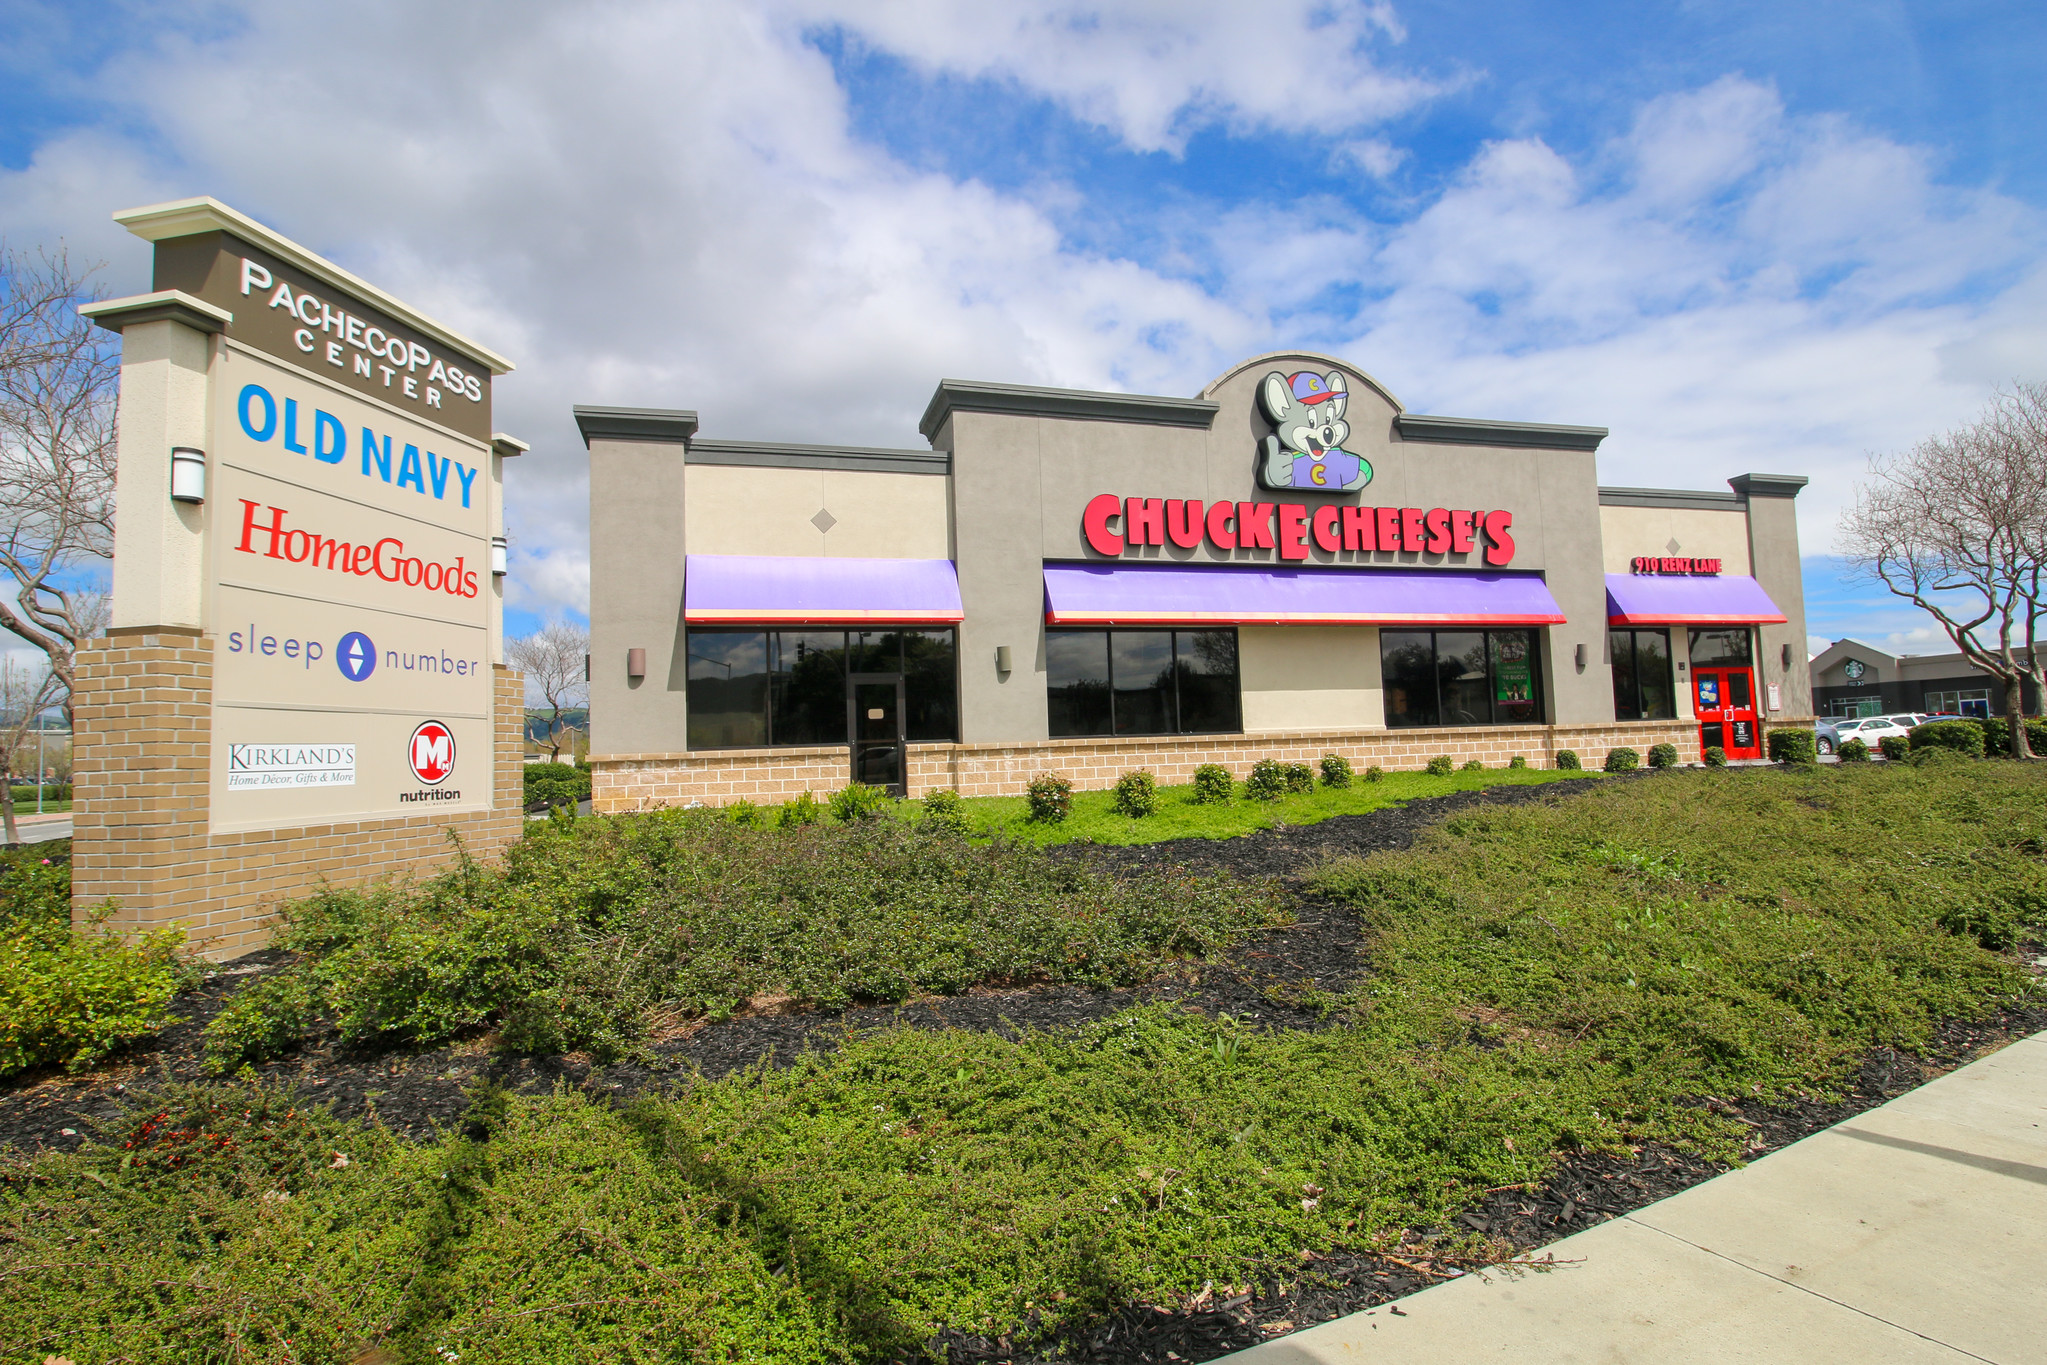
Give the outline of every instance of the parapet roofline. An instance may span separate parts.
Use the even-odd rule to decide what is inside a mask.
[[[689,441],[685,458],[688,464],[775,468],[787,468],[942,475],[950,472],[951,458],[949,452],[696,438]]]
[[[1601,486],[1598,490],[1598,502],[1603,506],[1732,511],[1743,511],[1746,507],[1746,499],[1737,494],[1706,491],[1675,490]]]
[[[919,432],[932,441],[954,411],[963,411],[1202,428],[1210,427],[1221,407],[1217,402],[1202,400],[942,379],[919,423]]]
[[[670,410],[650,408],[576,405],[573,409],[574,418],[587,448],[593,440],[602,439],[681,444],[686,445],[698,428],[698,414],[693,410]]]
[[[494,377],[514,370],[512,361],[430,318],[377,287],[208,195],[118,211],[112,219],[150,243],[219,230],[264,250],[328,284],[360,296],[399,321],[488,366]]]
[[[1610,432],[1604,427],[1562,425],[1422,415],[1402,412],[1396,415],[1393,424],[1404,440],[1503,447],[1594,451]]]

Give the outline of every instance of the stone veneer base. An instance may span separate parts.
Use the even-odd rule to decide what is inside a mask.
[[[265,946],[276,907],[325,883],[346,887],[390,875],[437,870],[456,856],[447,831],[454,830],[473,857],[492,856],[523,830],[523,687],[521,675],[499,666],[494,673],[496,780],[491,809],[446,816],[378,819],[229,834],[208,833],[213,642],[192,631],[121,631],[78,652],[74,714],[73,918],[78,923],[104,900],[116,903],[107,926],[132,933],[180,922],[201,954],[221,960]]]
[[[968,796],[1020,796],[1034,774],[1060,772],[1082,790],[1107,789],[1126,771],[1148,768],[1164,786],[1188,783],[1199,765],[1217,762],[1241,779],[1260,758],[1312,763],[1328,752],[1340,753],[1360,770],[1375,764],[1391,771],[1423,769],[1431,758],[1447,754],[1458,764],[1474,759],[1501,768],[1515,755],[1524,755],[1532,767],[1551,768],[1558,750],[1574,750],[1587,770],[1600,768],[1611,748],[1632,747],[1646,760],[1650,746],[1671,742],[1687,763],[1699,760],[1699,726],[1686,720],[1562,726],[1511,726],[1272,732],[1250,734],[1069,739],[1010,743],[930,743],[909,745],[909,795],[949,786]],[[612,813],[694,804],[717,806],[744,799],[763,804],[781,803],[807,790],[822,796],[848,784],[851,769],[846,746],[591,756],[594,811]]]

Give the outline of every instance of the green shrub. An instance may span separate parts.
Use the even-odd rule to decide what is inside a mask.
[[[1914,768],[1931,767],[1966,767],[1975,761],[1967,753],[1950,748],[1936,745],[1911,751],[1909,761]]]
[[[1193,802],[1201,804],[1227,804],[1233,797],[1234,781],[1226,767],[1211,763],[1198,766],[1193,775]]]
[[[1310,765],[1304,762],[1285,764],[1286,788],[1289,794],[1303,794],[1312,793],[1314,789],[1314,773]]]
[[[1703,752],[1704,761],[1708,767],[1722,767],[1727,766],[1728,760],[1724,746],[1713,745],[1705,748]]]
[[[1910,757],[1910,745],[1908,737],[1904,735],[1888,734],[1879,738],[1879,751],[1887,761],[1904,761]]]
[[[20,930],[53,933],[60,937],[69,933],[71,926],[70,840],[57,840],[0,849],[0,935]]]
[[[777,823],[783,829],[804,827],[818,823],[824,817],[826,806],[817,800],[811,792],[806,791],[781,807]]]
[[[748,827],[758,826],[765,821],[760,806],[742,797],[721,808],[723,817],[735,824]]]
[[[1365,781],[1375,783],[1382,781],[1385,775],[1384,769],[1379,765],[1368,765],[1365,774]]]
[[[524,800],[528,807],[543,803],[550,807],[561,805],[574,806],[591,795],[591,776],[588,769],[565,763],[530,763],[523,766]]]
[[[1870,749],[1866,741],[1857,736],[1851,736],[1838,746],[1836,756],[1842,763],[1860,763],[1869,761]],[[1902,739],[1902,735],[1890,737]]]
[[[927,792],[922,799],[923,819],[924,827],[932,831],[965,836],[972,826],[962,798],[956,789],[940,788]]]
[[[324,1004],[323,994],[311,971],[290,969],[249,982],[238,989],[204,1030],[204,1070],[213,1075],[225,1074],[245,1065],[279,1056],[298,1047],[317,1021]]]
[[[1043,823],[1056,823],[1064,821],[1070,815],[1072,800],[1072,782],[1061,774],[1041,773],[1032,779],[1027,788],[1028,805],[1031,819]]]
[[[37,799],[39,788],[34,784],[11,786],[12,797],[19,814],[32,812]],[[73,798],[71,785],[67,783],[54,783],[42,786],[40,790],[44,803],[69,801]]]
[[[173,927],[145,934],[133,943],[96,925],[75,933],[66,923],[17,919],[0,934],[0,1077],[34,1066],[57,1064],[75,1071],[91,1066],[129,1041],[151,1034],[168,1022],[167,1003],[197,977],[193,967],[178,956],[183,931]]]
[[[829,803],[832,816],[843,823],[879,818],[888,811],[890,798],[887,791],[883,788],[858,782],[853,782],[833,795]]]
[[[1967,757],[1980,758],[1985,756],[1984,730],[1977,721],[1964,719],[1927,722],[1913,728],[1909,735],[1910,748],[1914,751],[1930,748],[1945,749]]]
[[[1288,778],[1285,765],[1275,759],[1263,759],[1255,763],[1244,784],[1246,798],[1265,801],[1278,801],[1286,794],[1288,787]]]
[[[1340,789],[1351,787],[1354,777],[1354,769],[1348,759],[1339,754],[1332,752],[1324,755],[1318,763],[1323,786]]]
[[[1529,767],[1528,756],[1516,754],[1510,758],[1507,766],[1511,770],[1524,770]]]
[[[1454,761],[1450,755],[1439,755],[1429,760],[1425,767],[1427,773],[1434,776],[1446,776],[1452,773],[1454,769]]]
[[[1985,757],[2007,757],[2011,754],[2010,732],[2007,720],[2003,717],[1978,718],[1976,722],[1984,731]],[[2029,751],[2034,757],[2047,756],[2047,719],[2028,719],[2024,723]]]
[[[1767,738],[1767,752],[1771,761],[1786,764],[1808,766],[1817,763],[1817,746],[1815,733],[1807,727],[1786,727],[1769,731]]]
[[[1155,814],[1159,807],[1157,783],[1152,773],[1144,770],[1135,770],[1121,775],[1115,785],[1113,797],[1114,807],[1119,813],[1131,818],[1143,818]]]
[[[1481,759],[1473,758],[1461,765],[1461,770],[1466,772],[1485,771],[1485,765]]]
[[[1650,767],[1657,769],[1667,769],[1676,767],[1680,759],[1676,745],[1668,743],[1660,743],[1651,747],[1648,758]]]
[[[1555,756],[1555,766],[1558,771],[1582,771],[1582,765],[1579,757],[1572,749],[1560,749]]]
[[[1621,746],[1609,750],[1604,763],[1604,771],[1612,773],[1635,771],[1640,765],[1640,754],[1631,747]]]

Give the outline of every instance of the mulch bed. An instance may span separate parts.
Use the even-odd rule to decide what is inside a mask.
[[[478,1040],[424,1052],[350,1056],[325,1043],[255,1069],[267,1084],[296,1084],[344,1116],[367,1115],[408,1138],[427,1140],[453,1127],[468,1106],[467,1090],[481,1076],[531,1094],[565,1083],[616,1100],[672,1085],[678,1072],[717,1077],[757,1063],[786,1064],[807,1049],[831,1049],[850,1032],[898,1026],[984,1030],[1008,1037],[1103,1019],[1140,1002],[1171,1001],[1266,1028],[1311,1029],[1329,1026],[1322,1014],[1287,1002],[1304,987],[1341,993],[1361,970],[1356,916],[1343,907],[1300,894],[1297,924],[1256,934],[1227,959],[1143,987],[1117,990],[1062,986],[967,994],[827,1015],[799,1012],[743,1015],[653,1046],[660,1064],[596,1066],[577,1056],[505,1057]],[[1541,1186],[1492,1191],[1449,1228],[1412,1229],[1410,1244],[1389,1253],[1342,1253],[1311,1258],[1286,1277],[1251,1286],[1213,1287],[1182,1304],[1133,1304],[1059,1339],[1052,1351],[1017,1351],[1010,1340],[943,1331],[939,1340],[952,1362],[1196,1362],[1361,1310],[1397,1312],[1396,1299],[1458,1275],[1541,1268],[1535,1249],[1710,1179],[1726,1168],[1650,1143],[1624,1157],[1583,1152],[1563,1155]],[[290,955],[271,950],[243,957],[176,1003],[177,1022],[104,1067],[85,1075],[27,1074],[0,1091],[0,1149],[73,1148],[119,1111],[130,1091],[199,1078],[200,1033],[236,988],[284,964]],[[1423,828],[1474,807],[1569,800],[1575,784],[1544,784],[1467,792],[1225,840],[1188,839],[1131,847],[1063,845],[1056,852],[1122,867],[1174,863],[1194,869],[1293,881],[1328,857],[1406,848]],[[1876,1106],[2007,1041],[2047,1028],[2047,1008],[1946,1025],[1923,1057],[1881,1049],[1865,1058],[1844,1099],[1765,1106],[1750,1099],[1708,1102],[1754,1128],[1748,1155],[1761,1155]],[[1449,1255],[1440,1246],[1483,1239],[1483,1253]],[[1647,771],[1618,780],[1658,780]]]

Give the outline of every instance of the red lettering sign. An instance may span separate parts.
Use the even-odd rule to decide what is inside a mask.
[[[1676,575],[1718,575],[1722,570],[1723,561],[1716,558],[1666,557],[1635,557],[1631,563],[1632,572],[1639,574]]]
[[[478,596],[477,572],[466,569],[466,557],[459,556],[453,564],[428,563],[418,556],[406,556],[403,540],[385,536],[371,545],[350,543],[285,525],[288,510],[268,505],[268,520],[259,520],[259,504],[242,498],[243,515],[241,536],[235,551],[365,577],[373,574],[384,581],[464,598]]]
[[[1126,547],[1171,545],[1193,550],[1205,542],[1216,550],[1276,550],[1281,561],[1309,559],[1311,545],[1327,553],[1397,552],[1436,555],[1467,555],[1478,549],[1489,567],[1506,567],[1514,556],[1513,514],[1509,511],[1290,504],[1143,498],[1101,493],[1088,500],[1083,515],[1083,533],[1090,550],[1106,557],[1121,557]],[[1718,572],[1719,560],[1642,559],[1634,560],[1635,572]],[[1654,567],[1681,563],[1692,567],[1681,570]],[[343,545],[340,554],[346,562],[350,547]]]

